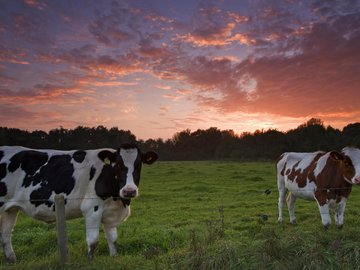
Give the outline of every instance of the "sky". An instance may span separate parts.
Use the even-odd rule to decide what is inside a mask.
[[[62,127],[68,129],[80,126],[95,127],[100,125],[131,131],[138,139],[159,138],[171,138],[176,132],[217,127],[222,130],[232,129],[237,133],[271,129],[285,131],[294,128],[312,118],[320,118],[327,125],[341,129],[348,124],[360,121],[360,0],[311,0],[307,1],[287,0],[280,1],[270,0],[136,0],[100,1],[80,0],[74,1],[0,0],[0,126],[30,130],[49,130]]]

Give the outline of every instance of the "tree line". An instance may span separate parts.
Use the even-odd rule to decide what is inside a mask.
[[[329,126],[325,127],[321,119],[313,118],[296,128],[285,132],[280,132],[275,129],[263,130],[258,130],[253,133],[245,132],[239,135],[232,130],[221,130],[215,127],[211,127],[205,130],[199,129],[193,132],[188,129],[175,133],[171,139],[159,139],[137,140],[135,135],[130,130],[121,130],[115,127],[109,129],[103,126],[94,127],[92,128],[79,126],[74,129],[57,128],[48,132],[40,131],[28,131],[12,128],[0,127],[0,145],[19,145],[32,148],[69,150],[74,149],[117,148],[121,142],[136,142],[143,151],[153,150],[158,153],[161,160],[238,160],[245,161],[274,160],[284,152],[289,151],[299,152],[340,150],[345,146],[353,146],[360,147],[360,123],[349,124],[341,130]]]

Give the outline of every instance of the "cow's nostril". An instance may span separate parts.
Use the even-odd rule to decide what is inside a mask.
[[[124,189],[123,194],[125,197],[130,197],[128,198],[132,197],[135,197],[136,195],[136,190],[125,190]]]

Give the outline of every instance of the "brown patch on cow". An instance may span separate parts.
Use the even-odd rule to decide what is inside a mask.
[[[284,152],[283,154],[281,154],[279,158],[276,160],[276,164],[278,164],[283,158],[285,154]]]
[[[283,168],[280,173],[283,177],[284,176],[284,172],[287,164],[285,161]]]
[[[346,157],[343,159],[336,159],[329,157],[324,168],[321,173],[317,177],[316,182],[317,186],[317,190],[315,192],[315,197],[319,204],[321,206],[325,204],[330,200],[335,200],[338,204],[343,197],[348,198],[351,192],[352,186],[350,183],[345,180],[344,176],[347,177],[347,175],[351,174],[354,167],[348,163]],[[351,170],[350,165],[352,168]]]
[[[279,158],[276,160],[276,164],[278,164],[284,157],[285,153],[281,154]],[[281,170],[280,174],[283,176],[284,176],[284,171],[286,167],[286,161],[285,163],[282,170]]]
[[[309,179],[309,182],[315,182],[314,170],[315,170],[317,163],[320,158],[320,157],[324,155],[324,153],[318,153],[311,162],[308,167],[304,168],[297,168],[300,162],[300,161],[295,164],[294,165],[289,173],[287,170],[288,179],[292,181],[297,183],[298,187],[301,188],[305,187],[307,184],[307,179]]]

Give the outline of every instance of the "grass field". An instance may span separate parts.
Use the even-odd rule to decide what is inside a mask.
[[[271,163],[203,162],[158,162],[151,166],[144,166],[140,188],[140,197],[132,202],[132,215],[125,223],[119,226],[119,238],[117,244],[119,256],[109,257],[106,241],[102,232],[99,245],[93,261],[87,261],[87,248],[85,238],[85,228],[83,219],[68,221],[69,254],[70,262],[64,266],[59,265],[55,225],[37,222],[21,214],[14,231],[13,244],[18,260],[14,265],[7,265],[1,251],[0,269],[360,269],[360,236],[359,229],[360,199],[360,187],[354,187],[346,209],[344,229],[338,230],[333,224],[327,232],[323,229],[316,203],[300,200],[296,203],[297,226],[289,225],[287,209],[284,215],[285,221],[283,225],[277,224],[277,197],[275,165]],[[271,189],[272,193],[268,195],[263,194],[266,189]]]

